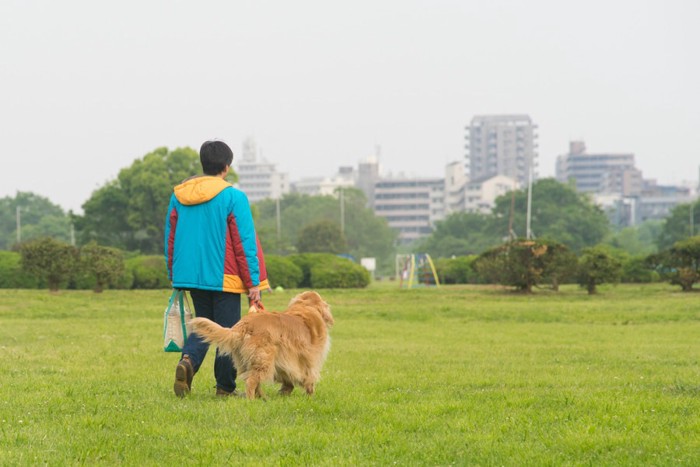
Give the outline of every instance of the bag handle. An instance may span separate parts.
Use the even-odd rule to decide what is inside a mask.
[[[178,299],[179,304],[180,318],[182,330],[183,340],[183,345],[186,344],[188,336],[187,335],[185,316],[184,300],[187,300],[185,291],[181,289],[177,289]]]

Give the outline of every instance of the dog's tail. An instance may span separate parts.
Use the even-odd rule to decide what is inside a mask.
[[[189,323],[193,332],[200,336],[206,342],[212,344],[216,344],[220,353],[226,354],[230,355],[236,345],[236,333],[230,328],[225,328],[206,318],[200,317],[192,319]]]

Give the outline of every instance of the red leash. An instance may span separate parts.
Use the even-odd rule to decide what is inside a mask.
[[[255,308],[256,312],[262,313],[267,312],[267,311],[264,306],[261,299],[260,299],[253,301],[249,301],[250,306]]]

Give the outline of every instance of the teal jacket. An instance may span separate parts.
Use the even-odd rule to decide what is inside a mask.
[[[255,231],[249,203],[246,195],[219,177],[203,176],[192,178],[175,187],[168,209],[165,225],[165,260],[173,288],[210,290],[237,293],[246,293],[250,287],[258,286],[261,290],[269,287],[261,246]]]

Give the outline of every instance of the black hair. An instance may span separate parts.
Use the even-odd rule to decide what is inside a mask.
[[[231,165],[233,160],[233,153],[227,144],[222,141],[215,140],[211,140],[203,143],[200,149],[200,160],[204,174],[209,175],[219,175],[226,167]]]

